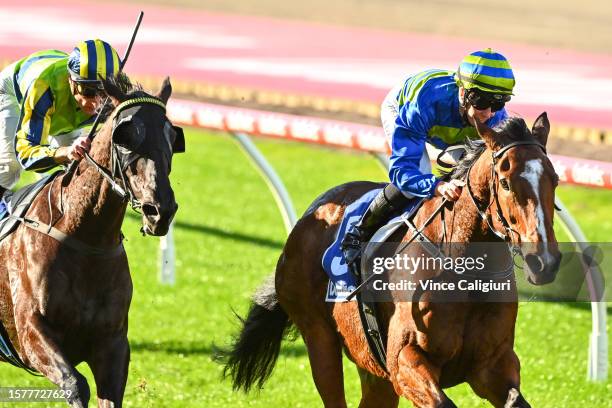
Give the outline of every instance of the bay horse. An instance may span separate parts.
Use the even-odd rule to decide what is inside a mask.
[[[520,371],[519,360],[513,349],[518,304],[515,298],[505,302],[433,302],[424,297],[413,300],[378,303],[378,314],[386,342],[386,371],[377,362],[369,349],[360,320],[356,302],[325,303],[328,278],[321,265],[322,254],[333,241],[346,207],[365,193],[382,185],[369,182],[353,182],[332,188],[314,201],[293,229],[278,260],[275,277],[257,291],[241,330],[229,349],[220,351],[226,360],[224,375],[232,378],[234,388],[248,391],[254,386],[261,388],[273,370],[283,338],[295,326],[303,337],[308,353],[313,379],[325,407],[346,407],[343,379],[342,349],[358,367],[362,393],[360,407],[397,407],[401,395],[418,407],[456,407],[442,390],[467,381],[477,395],[488,400],[494,407],[530,407],[520,392]],[[483,242],[503,242],[500,236],[515,245],[529,241],[532,251],[523,254],[528,281],[539,286],[554,280],[561,258],[552,224],[554,212],[554,190],[559,180],[544,150],[550,128],[545,112],[537,118],[531,132],[522,119],[511,118],[494,130],[481,123],[475,124],[481,140],[469,142],[466,155],[450,176],[466,180],[461,196],[445,213],[446,225],[442,225],[441,214],[423,230],[424,235],[434,241],[446,227],[446,234],[456,243]],[[436,197],[425,201],[412,222],[418,227],[439,207],[443,199]],[[406,242],[412,237],[405,227],[391,241]]]
[[[24,218],[31,221],[21,223],[14,232],[0,243],[0,318],[18,355],[26,367],[43,375],[60,388],[61,394],[72,407],[87,407],[91,393],[85,377],[76,370],[77,363],[86,362],[91,369],[96,383],[99,407],[121,407],[127,379],[130,350],[127,337],[129,308],[133,289],[127,256],[123,247],[121,229],[128,200],[134,208],[142,211],[143,234],[158,236],[166,234],[178,206],[169,179],[173,150],[180,151],[184,141],[180,128],[173,128],[165,113],[165,105],[173,91],[167,77],[159,93],[153,96],[130,84],[126,76],[105,83],[105,90],[112,102],[106,121],[93,140],[89,159],[81,161],[74,171],[61,174],[43,188],[33,201]]]

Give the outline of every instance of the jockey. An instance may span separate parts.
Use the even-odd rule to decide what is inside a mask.
[[[101,103],[102,81],[115,75],[119,70],[119,58],[117,52],[106,42],[96,39],[80,42],[70,54],[55,50],[47,50],[34,53],[6,67],[0,74],[0,197],[6,189],[12,188],[18,180],[22,169],[43,172],[72,160],[80,160],[90,148],[90,141],[80,128],[93,123],[93,117]]]
[[[389,176],[391,181],[374,199],[362,217],[346,234],[342,242],[342,249],[347,263],[355,272],[358,267],[362,244],[368,241],[377,229],[393,215],[405,208],[409,201],[415,197],[424,198],[440,196],[452,201],[459,199],[462,188],[461,181],[442,182],[433,175],[425,144],[426,142],[442,149],[454,144],[459,144],[468,138],[477,138],[474,119],[485,123],[491,128],[508,117],[504,104],[510,100],[515,82],[514,76],[507,58],[489,49],[472,53],[463,59],[457,71],[429,70],[415,74],[390,91],[381,106],[381,117],[383,128],[391,149]]]

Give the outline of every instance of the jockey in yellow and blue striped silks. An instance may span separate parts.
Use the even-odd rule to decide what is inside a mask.
[[[119,58],[117,52],[106,42],[97,39],[80,42],[70,54],[55,50],[39,51],[24,58],[4,69],[0,75],[0,143],[12,146],[12,152],[7,152],[0,147],[0,187],[9,188],[18,180],[21,169],[43,172],[72,159],[80,159],[89,148],[89,141],[76,130],[91,124],[100,100],[99,95],[103,89],[102,81],[115,75],[119,70]]]

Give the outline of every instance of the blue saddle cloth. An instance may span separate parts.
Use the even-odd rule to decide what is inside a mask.
[[[378,188],[370,191],[366,193],[347,207],[342,220],[336,234],[334,242],[327,248],[322,257],[322,265],[330,280],[327,287],[326,302],[341,302],[346,301],[346,297],[356,288],[357,284],[356,278],[350,271],[347,265],[340,247],[342,239],[348,230],[360,219],[376,196],[382,189]],[[416,205],[420,203],[420,199],[412,199],[404,210],[404,214],[412,211]],[[395,222],[404,215],[403,214],[387,221],[389,223]]]

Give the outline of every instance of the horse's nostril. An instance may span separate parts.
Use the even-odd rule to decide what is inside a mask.
[[[148,218],[159,218],[159,210],[157,206],[150,204],[143,204],[142,207],[142,211],[144,215]]]
[[[537,273],[542,272],[544,268],[544,264],[542,260],[538,255],[533,254],[529,254],[525,256],[525,261],[529,267],[532,272]]]

